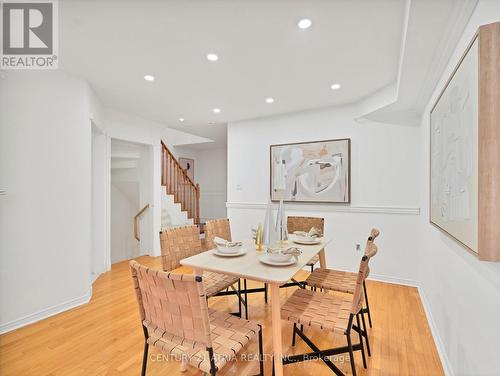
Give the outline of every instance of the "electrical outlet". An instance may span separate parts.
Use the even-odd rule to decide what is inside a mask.
[[[357,252],[361,251],[361,247],[360,244],[357,243],[356,246],[356,250]]]

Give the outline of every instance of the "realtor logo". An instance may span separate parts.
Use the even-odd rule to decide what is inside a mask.
[[[0,69],[56,69],[58,64],[58,49],[57,26],[58,19],[57,0],[32,0],[28,1],[22,0],[8,0],[0,2],[1,35]]]

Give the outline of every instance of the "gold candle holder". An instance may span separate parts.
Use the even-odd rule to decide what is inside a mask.
[[[258,251],[262,251],[263,248],[262,245],[263,231],[262,226],[263,225],[259,224],[256,235],[256,250]]]

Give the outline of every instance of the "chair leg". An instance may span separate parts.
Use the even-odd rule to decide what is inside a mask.
[[[210,370],[210,374],[211,376],[215,376],[217,371],[217,369],[215,363],[213,348],[209,347],[211,348],[207,348],[208,353],[210,361],[210,366],[211,364]]]
[[[265,304],[269,303],[268,302],[268,285],[266,282],[264,285],[265,290],[264,291],[264,296]]]
[[[239,278],[238,283],[238,293],[237,293],[239,309],[238,312],[239,312],[239,316],[241,319],[242,315],[242,308],[241,291],[241,281]]]
[[[365,354],[363,342],[363,335],[362,330],[360,325],[359,312],[356,316],[356,320],[357,322],[359,339],[361,347],[362,358],[363,362],[363,366],[366,370],[367,367]]]
[[[245,289],[244,297],[245,315],[245,319],[249,320],[248,319],[248,300],[247,285],[247,281],[248,280],[244,279],[244,291]]]
[[[142,367],[141,376],[146,376],[146,371],[148,355],[149,344],[145,340],[144,347],[143,358]]]
[[[363,327],[363,331],[364,331],[367,348],[368,357],[369,356],[371,356],[371,352],[370,347],[368,335],[367,328],[366,324],[363,310],[361,310],[361,316]]]
[[[295,322],[293,325],[293,327],[292,342],[291,346],[294,347],[296,342],[296,334],[297,326]]]
[[[311,273],[313,273],[314,269],[314,264],[310,265],[311,267]]]
[[[264,376],[264,364],[263,347],[263,343],[262,326],[259,325],[260,328],[259,333],[259,368],[260,372],[259,374],[260,376]]]
[[[350,360],[352,371],[353,376],[356,376],[356,372],[354,360],[354,356],[353,352],[351,339],[350,334],[348,331],[346,334],[348,345]]]
[[[372,323],[370,309],[368,299],[366,285],[364,280],[363,282],[363,286],[365,301],[368,315],[368,319],[370,328],[372,328]]]

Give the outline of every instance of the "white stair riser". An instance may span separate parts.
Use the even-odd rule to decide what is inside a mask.
[[[162,187],[162,215],[161,220],[162,228],[171,227],[176,227],[184,225],[193,225],[195,220],[188,218],[187,211],[183,211],[180,203],[176,203],[173,195],[166,194],[165,187]]]

